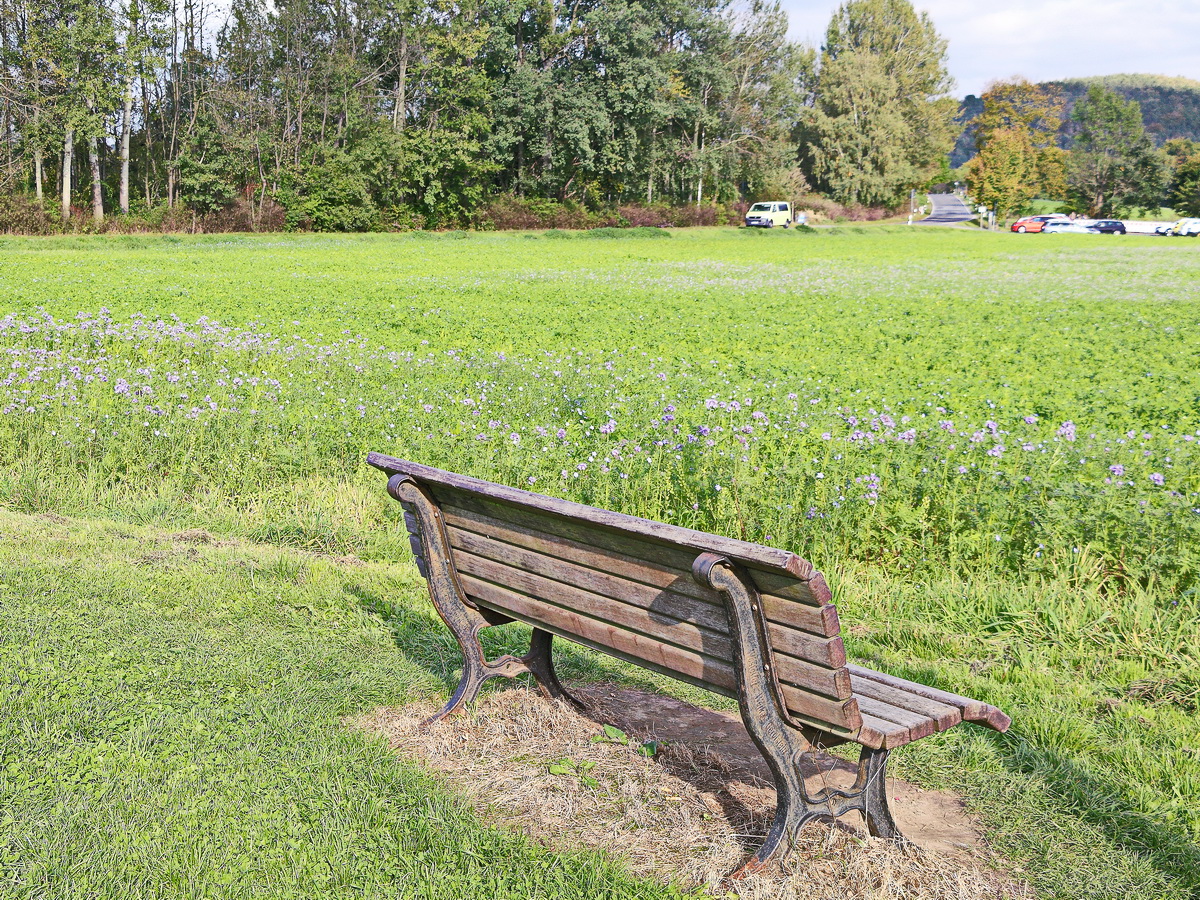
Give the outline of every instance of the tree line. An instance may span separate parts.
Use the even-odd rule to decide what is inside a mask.
[[[597,209],[638,202],[704,207],[815,190],[845,204],[891,206],[940,170],[954,135],[945,42],[907,0],[848,0],[834,13],[821,49],[788,41],[786,17],[776,0],[234,0],[229,7],[206,0],[0,0],[1,172],[6,192],[24,192],[60,219],[210,215],[234,208],[253,223],[340,230],[469,224],[482,205],[497,197]]]
[[[1141,209],[1155,215],[1165,205],[1184,215],[1200,216],[1200,144],[1188,138],[1172,138],[1158,149],[1144,125],[1140,104],[1096,82],[1089,85],[1086,95],[1074,103],[1067,122],[1063,122],[1064,96],[1060,85],[1037,85],[1020,78],[991,84],[982,97],[982,111],[972,122],[973,138],[979,153],[964,166],[964,176],[974,196],[1005,220],[1026,210],[1034,197],[1065,201],[1067,209],[1095,217],[1110,217]],[[1058,145],[1065,129],[1070,149]]]

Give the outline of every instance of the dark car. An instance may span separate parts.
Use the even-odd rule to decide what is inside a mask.
[[[1109,219],[1107,220],[1097,220],[1088,226],[1102,233],[1111,234],[1126,234],[1126,226],[1122,221]]]

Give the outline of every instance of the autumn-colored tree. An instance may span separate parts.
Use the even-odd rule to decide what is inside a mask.
[[[975,140],[980,153],[971,162],[969,179],[973,192],[1002,218],[1021,211],[1034,196],[1061,198],[1066,194],[1065,153],[1054,144],[1062,122],[1062,94],[1053,87],[1032,84],[1023,78],[1018,77],[1007,81],[991,83],[982,97],[984,108],[974,125]]]
[[[1037,148],[1052,146],[1062,123],[1063,103],[1061,90],[1054,86],[1033,84],[1020,76],[1007,81],[992,81],[981,98],[984,105],[983,111],[974,123],[975,143],[982,150],[996,130],[1022,130],[1030,136],[1031,146]]]
[[[968,163],[968,183],[973,196],[994,211],[1000,219],[1006,219],[1018,212],[1038,193],[1038,155],[1031,143],[1028,129],[1020,127],[1001,127],[993,130],[979,154]]]

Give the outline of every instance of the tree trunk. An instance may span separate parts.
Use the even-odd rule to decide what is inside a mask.
[[[101,224],[104,220],[103,197],[103,187],[101,182],[100,159],[98,151],[98,139],[94,135],[89,138],[88,144],[90,173],[92,182],[93,219],[96,224]]]
[[[131,121],[133,102],[133,91],[132,78],[126,82],[125,90],[121,136],[121,148],[120,152],[121,162],[119,196],[119,203],[121,214],[129,215],[129,187],[130,167]]]
[[[41,145],[41,131],[39,126],[40,116],[40,109],[35,107],[33,114],[34,127],[33,132],[35,146],[33,150],[35,190],[37,200],[40,206],[44,199],[44,170],[43,153]]]
[[[398,133],[403,131],[406,123],[406,81],[408,57],[408,42],[407,29],[401,29],[400,57],[393,113],[393,130]]]
[[[132,0],[129,5],[128,16],[128,26],[124,41],[125,72],[124,99],[120,148],[121,163],[119,193],[119,207],[122,214],[128,215],[129,211],[131,121],[133,105],[134,82],[136,75],[136,67],[131,45],[136,47],[140,12],[137,0]],[[150,130],[146,122],[146,131]]]
[[[62,216],[64,223],[69,222],[71,213],[72,175],[74,140],[74,128],[68,128],[65,133],[63,147],[62,186]]]

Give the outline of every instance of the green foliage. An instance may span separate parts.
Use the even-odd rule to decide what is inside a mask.
[[[305,168],[290,179],[281,198],[287,211],[287,220],[290,227],[316,231],[341,232],[378,230],[380,226],[380,214],[372,200],[365,173],[346,156],[339,154],[319,166]]]
[[[813,183],[842,203],[894,206],[910,188],[923,183],[938,170],[953,141],[954,102],[945,95],[951,84],[945,65],[947,43],[938,35],[927,13],[918,14],[907,0],[849,0],[836,11],[828,28],[820,62],[813,107],[802,121],[800,130],[802,157]]]
[[[117,150],[98,145],[104,194],[130,193],[145,209],[185,207],[180,218],[189,222],[222,212],[238,201],[283,203],[289,227],[331,231],[494,226],[509,198],[557,203],[571,227],[615,223],[629,203],[700,209],[708,222],[747,191],[791,194],[805,188],[791,131],[811,88],[812,51],[787,40],[787,18],[777,0],[753,0],[735,14],[703,0],[610,1],[564,9],[517,0],[442,0],[345,6],[329,0],[276,4],[263,0],[234,0],[226,24],[210,39],[189,3],[63,3],[32,12],[27,0],[2,0],[0,38],[18,98],[8,132],[14,178],[33,189],[34,171],[49,185],[68,156],[63,143],[86,150],[92,137],[131,127],[129,178],[124,177]]]
[[[1134,101],[1125,101],[1117,94],[1098,85],[1089,87],[1087,97],[1077,105],[1072,116],[1080,129],[1070,158],[1068,178],[1072,200],[1078,208],[1095,217],[1111,216],[1117,208],[1127,206],[1158,208],[1163,191],[1164,163],[1145,133],[1138,104]]]
[[[1168,143],[1166,148],[1171,169],[1168,199],[1172,206],[1183,216],[1200,217],[1200,144],[1183,140]]]
[[[592,760],[585,760],[577,761],[567,758],[563,758],[549,764],[548,771],[550,775],[571,775],[578,779],[581,785],[592,790],[597,790],[600,786],[599,780],[591,774],[598,764]]]

